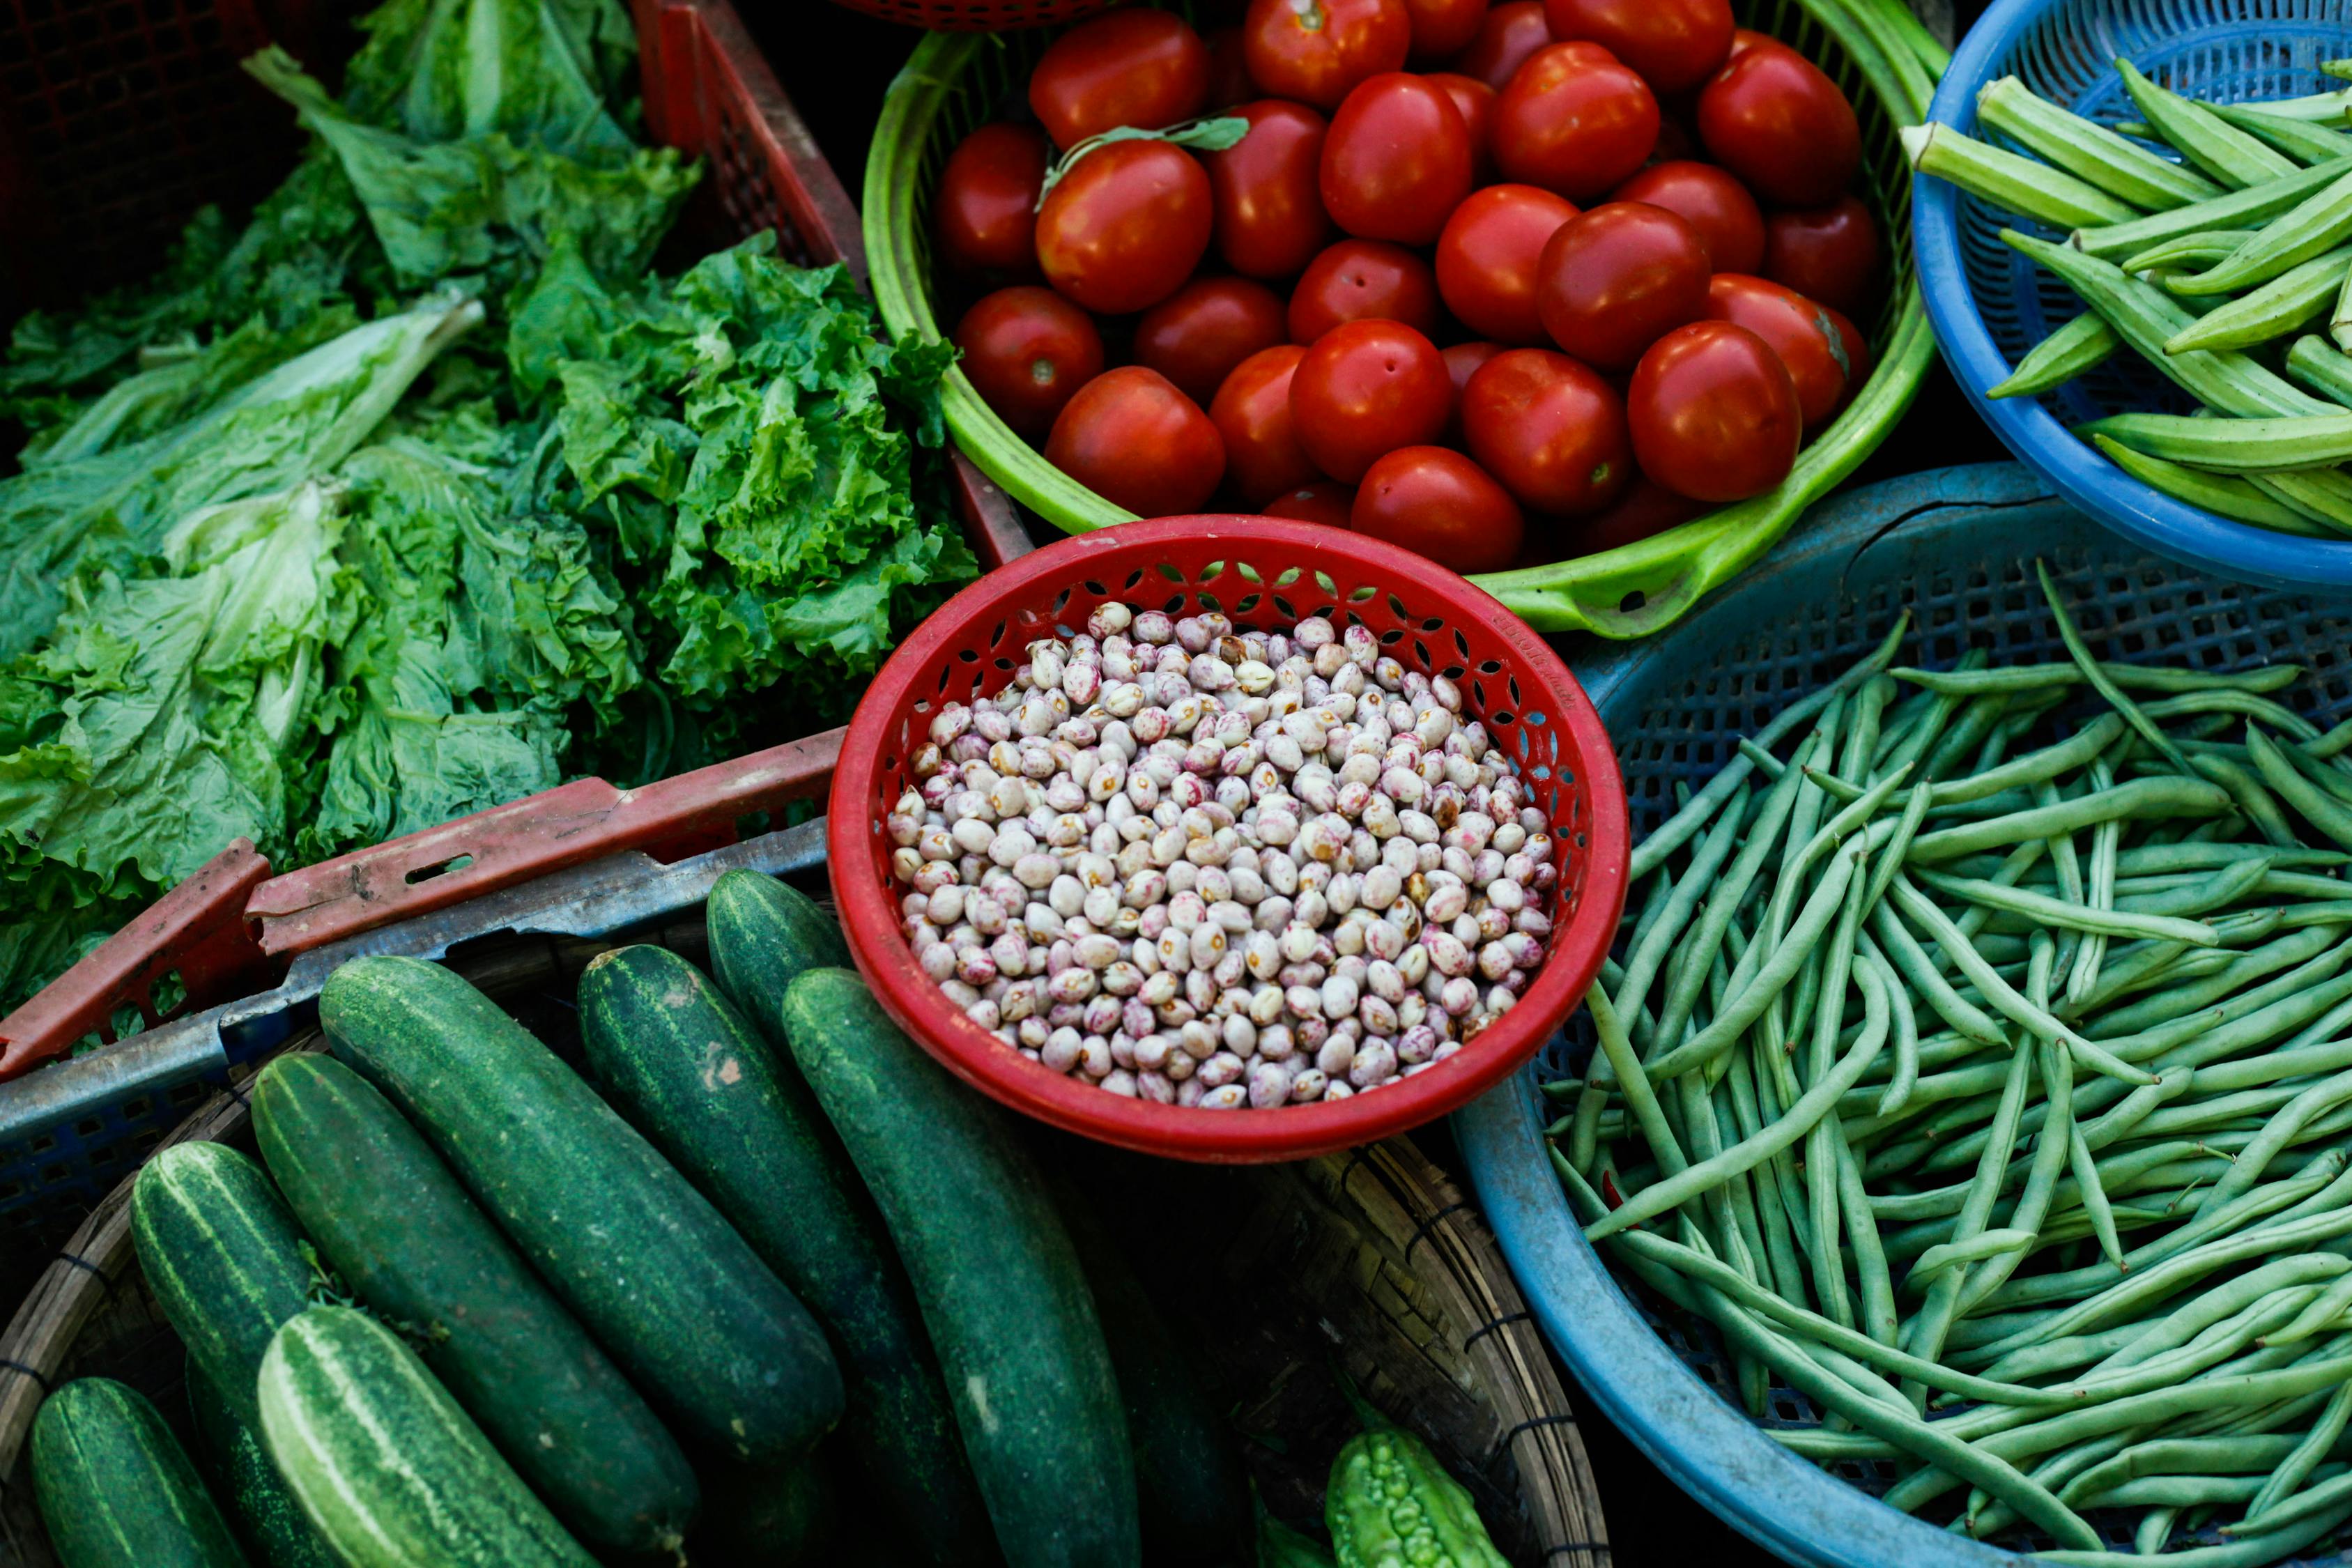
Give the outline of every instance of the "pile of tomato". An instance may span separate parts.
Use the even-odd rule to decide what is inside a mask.
[[[1631,542],[1775,486],[1867,375],[1868,345],[1853,324],[1880,288],[1879,236],[1852,186],[1862,151],[1855,111],[1835,83],[1790,47],[1734,26],[1727,0],[1252,0],[1236,24],[1201,32],[1171,10],[1116,9],[1069,30],[1043,53],[1027,84],[1027,119],[982,125],[950,155],[932,209],[942,279],[971,301],[953,334],[979,395],[1058,468],[1111,501],[1147,517],[1225,506],[1352,527],[1468,573],[1562,559]]]

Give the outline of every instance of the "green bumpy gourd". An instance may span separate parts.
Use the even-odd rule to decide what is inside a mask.
[[[1482,1526],[1468,1491],[1447,1473],[1425,1444],[1409,1433],[1382,1422],[1349,1441],[1335,1460],[1326,1497],[1326,1521],[1334,1544],[1338,1568],[1510,1568]]]
[[[220,1510],[197,1477],[190,1459],[152,1403],[125,1384],[100,1378],[85,1378],[62,1385],[44,1402],[32,1425],[29,1447],[35,1494],[54,1552],[64,1568],[247,1568],[248,1564]]]

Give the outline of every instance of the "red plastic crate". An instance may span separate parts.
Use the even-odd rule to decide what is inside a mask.
[[[824,794],[844,733],[838,729],[626,792],[591,778],[277,878],[248,842],[233,845],[0,1025],[0,1082],[66,1052],[89,1034],[112,1041],[111,1017],[127,1007],[155,1024],[154,983],[175,973],[188,994],[174,1015],[250,994],[271,981],[296,953],[627,849],[671,859],[734,840],[740,819]],[[728,0],[634,0],[648,134],[708,160],[710,169],[681,226],[711,249],[772,227],[784,255],[807,265],[840,262],[865,278],[859,215]],[[55,5],[100,42],[43,59],[69,106],[118,90],[100,79],[143,79],[192,41],[194,78],[210,81],[219,67],[243,83],[235,60],[270,37],[300,37],[300,27],[263,29],[249,0],[0,0],[0,19]],[[171,181],[192,148],[208,172],[259,167],[265,191],[284,165],[269,159],[273,138],[291,143],[283,109],[251,126],[234,118],[156,146],[120,145],[121,168],[69,170],[97,191],[140,187],[148,171]],[[958,508],[982,565],[992,569],[1032,548],[1009,499],[957,453]],[[14,238],[16,213],[96,210],[47,200],[66,165],[22,156],[23,143],[0,140],[0,230]],[[228,195],[218,185],[174,187],[154,204],[157,234],[173,234],[196,205]],[[21,117],[5,33],[0,23],[0,115]],[[132,246],[131,276],[151,268],[162,252],[152,243]],[[0,1176],[30,1163],[13,1142],[0,1148]],[[139,1085],[109,1079],[103,1092],[136,1102]],[[176,34],[148,24],[164,12],[186,23]],[[88,78],[68,80],[62,73],[76,59],[92,66]]]

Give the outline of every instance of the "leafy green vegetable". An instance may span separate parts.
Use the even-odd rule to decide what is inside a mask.
[[[635,36],[618,0],[390,0],[366,18],[339,99],[274,48],[246,64],[313,132],[299,164],[240,228],[202,214],[151,283],[18,322],[0,370],[0,414],[30,432],[15,477],[0,479],[0,1013],[240,834],[283,868],[413,831],[596,772],[629,784],[837,722],[898,635],[976,567],[949,514],[939,388],[951,349],[880,341],[873,310],[842,268],[793,268],[763,233],[667,279],[652,264],[700,172],[634,139]]]

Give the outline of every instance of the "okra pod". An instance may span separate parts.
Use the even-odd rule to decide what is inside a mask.
[[[2138,452],[2098,433],[2091,438],[2116,466],[2162,493],[2220,516],[2287,533],[2309,537],[2334,537],[2330,531],[2266,493],[2252,480],[2244,477],[2206,472]]]
[[[2242,189],[2296,170],[2295,163],[2217,116],[2209,106],[2192,101],[2155,83],[2125,58],[2115,61],[2127,93],[2149,124],[2187,159],[2226,185]]]
[[[2157,268],[2193,265],[2201,270],[2227,258],[2258,233],[2251,229],[2202,230],[2172,238],[2125,259],[2121,265],[2126,272],[2142,273]]]
[[[2288,334],[2336,304],[2352,273],[2352,246],[2340,247],[2294,268],[2256,289],[2210,311],[2166,342],[2168,355],[2189,351],[2243,348]]]
[[[2256,237],[2206,271],[2170,283],[2172,291],[2187,295],[2234,293],[2267,281],[2352,239],[2352,173],[2344,172],[2340,164],[2320,166],[2338,170],[2338,177],[2261,231]]]
[[[2207,106],[2224,121],[2251,134],[2303,164],[2311,165],[2352,156],[2352,136],[2312,121],[2279,115],[2260,105],[2214,103]]]
[[[1908,161],[1916,171],[1941,179],[2000,209],[2061,229],[2124,224],[2139,215],[2130,205],[2064,172],[1972,139],[1939,122],[1904,128],[1900,132]]]
[[[2303,383],[2344,405],[2352,408],[2352,357],[2317,336],[2305,334],[2291,347],[2284,362],[2289,371]]]
[[[2352,111],[2352,87],[2328,92],[2285,100],[2275,100],[2261,103],[2260,107],[2270,114],[2328,124],[2344,124]],[[2337,75],[2344,73],[2329,70],[2326,64],[2320,68],[2326,74]]]
[[[2221,195],[2224,188],[2185,166],[2171,162],[2116,132],[2040,98],[2013,75],[1988,83],[1978,94],[1978,112],[1984,124],[2011,138],[2053,165],[2143,210],[2162,211]]]
[[[2122,341],[2106,321],[2095,311],[2086,310],[2050,333],[2021,360],[2010,376],[1986,390],[1989,398],[2034,395],[2072,380],[2105,362],[2121,345]]]
[[[2086,254],[2110,259],[2137,255],[2158,244],[2202,231],[2256,228],[2290,211],[2351,169],[2352,163],[2315,166],[2207,201],[2106,226],[2084,228],[2072,237],[2074,247]]]
[[[2077,427],[2078,435],[2105,435],[2121,444],[2165,459],[2224,473],[2238,474],[2320,467],[2352,459],[2352,413],[2290,417],[2210,419],[2179,416],[2137,414],[2113,416]]]
[[[2352,533],[2352,476],[2338,468],[2247,475],[2248,481],[2271,498],[2337,533]]]

